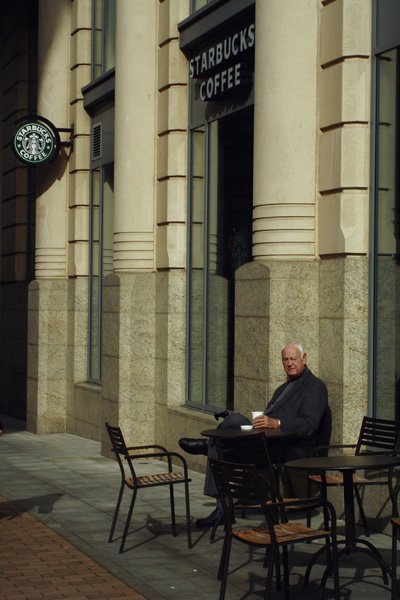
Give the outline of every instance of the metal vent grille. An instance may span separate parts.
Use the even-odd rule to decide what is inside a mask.
[[[101,149],[102,151],[102,123],[100,122],[93,126],[92,137],[92,160],[100,159],[102,155]]]

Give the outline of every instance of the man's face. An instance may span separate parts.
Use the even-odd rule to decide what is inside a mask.
[[[282,350],[282,360],[284,369],[290,379],[293,378],[298,377],[303,371],[307,362],[307,356],[305,352],[302,359],[301,354],[299,349],[293,344],[289,344]]]

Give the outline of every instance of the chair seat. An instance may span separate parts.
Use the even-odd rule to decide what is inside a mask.
[[[158,486],[164,484],[169,484],[173,483],[184,482],[185,480],[184,476],[179,472],[162,473],[151,475],[140,476],[136,478],[138,488],[141,488],[153,486]],[[134,482],[133,478],[125,478],[125,481],[128,486],[133,489],[134,487]]]
[[[399,527],[400,527],[400,517],[396,517],[398,518],[392,518],[391,521],[393,524]]]
[[[343,474],[334,474],[332,475],[325,475],[326,485],[343,485]],[[353,474],[353,483],[358,484],[356,483],[365,484],[371,483],[370,480],[356,474]],[[317,475],[310,475],[309,478],[317,483],[322,484],[323,480],[321,476]]]
[[[278,525],[274,525],[274,529],[278,544],[285,544],[296,541],[313,539],[317,539],[328,536],[330,532],[312,529],[297,522],[291,522]],[[262,527],[264,526],[251,529],[233,532],[233,536],[239,540],[250,544],[264,546],[271,544],[271,538],[268,527]]]

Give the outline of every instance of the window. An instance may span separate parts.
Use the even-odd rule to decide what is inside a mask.
[[[397,349],[400,344],[400,304],[398,300],[400,287],[400,173],[399,168],[400,142],[400,48],[394,48],[379,55],[377,59],[377,100],[376,165],[374,265],[374,341],[373,349],[374,373],[373,395],[374,399],[374,411],[377,417],[391,419],[400,417],[400,357]]]
[[[114,182],[114,163],[91,170],[90,223],[90,237],[89,294],[89,345],[88,377],[89,381],[97,382],[101,381],[101,331],[103,278],[112,271],[113,198]]]
[[[115,36],[116,14],[116,0],[93,0],[92,9],[92,81],[115,66]]]
[[[191,167],[190,182],[188,265],[188,292],[187,397],[188,405],[210,411],[233,407],[234,345],[234,273],[238,267],[251,260],[252,234],[253,107],[240,111],[192,130],[190,140]]]
[[[92,79],[92,83],[83,88],[84,106],[91,116],[90,200],[89,239],[89,303],[88,326],[88,380],[95,383],[101,383],[101,373],[102,333],[101,329],[102,317],[102,294],[104,277],[113,270],[114,161],[114,136],[115,32],[116,0],[92,0]]]

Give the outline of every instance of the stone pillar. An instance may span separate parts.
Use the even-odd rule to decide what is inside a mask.
[[[154,444],[155,427],[157,422],[155,411],[155,394],[156,286],[156,273],[128,273],[110,274],[104,279],[103,302],[102,394],[103,413],[102,422],[108,421],[112,424],[120,424],[128,440],[136,444]],[[101,427],[101,432],[104,452],[109,444],[105,428]]]
[[[38,169],[36,213],[36,280],[29,285],[27,425],[28,430],[40,433],[64,431],[66,419],[67,379],[67,335],[68,327],[67,294],[67,188],[68,168],[66,152],[62,152],[55,162]],[[47,118],[57,127],[68,127],[68,107],[70,39],[69,22],[70,1],[39,0],[38,47],[38,114]]]
[[[115,117],[115,138],[118,142],[115,147],[115,185],[114,194],[115,202],[114,225],[114,272],[122,272],[137,270],[154,270],[155,147],[156,141],[156,108],[155,104],[157,43],[156,34],[156,19],[157,3],[146,0],[117,0],[116,39],[124,40],[123,44],[116,44]]]
[[[254,169],[254,212],[253,255],[255,260],[284,257],[314,258],[315,252],[316,117],[317,111],[316,71],[318,44],[318,3],[313,0],[283,2],[279,0],[256,0],[255,86]]]
[[[371,35],[372,3],[361,0],[336,0],[321,5],[319,65],[319,91],[320,95],[319,122],[320,126],[318,188],[319,195],[318,216],[318,245],[321,258],[320,283],[320,356],[335,356],[334,360],[321,361],[321,376],[327,384],[334,418],[333,442],[354,443],[357,438],[362,418],[368,412],[368,348],[369,246],[370,124],[371,73]]]

